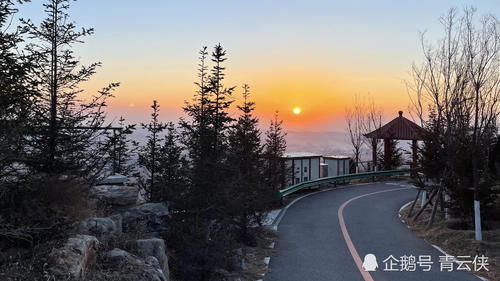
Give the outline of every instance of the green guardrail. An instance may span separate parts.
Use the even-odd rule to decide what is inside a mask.
[[[339,176],[325,177],[310,181],[299,183],[278,191],[274,194],[275,200],[281,200],[282,198],[302,189],[315,186],[326,183],[334,183],[356,179],[368,178],[380,176],[389,176],[407,174],[411,173],[412,169],[402,169],[400,170],[394,170],[380,171],[359,173],[344,175]]]

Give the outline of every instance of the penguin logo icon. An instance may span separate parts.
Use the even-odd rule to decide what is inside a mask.
[[[368,254],[364,256],[364,261],[362,265],[362,266],[365,271],[376,271],[378,267],[378,262],[377,264],[376,256],[373,254]]]

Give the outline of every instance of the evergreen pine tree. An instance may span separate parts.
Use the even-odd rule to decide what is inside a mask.
[[[231,189],[231,174],[227,163],[228,151],[228,136],[233,120],[229,114],[229,108],[232,102],[232,94],[234,87],[224,87],[226,52],[219,43],[211,54],[212,67],[209,74],[206,62],[208,54],[206,46],[201,49],[200,56],[198,90],[192,102],[186,104],[184,110],[190,119],[181,119],[180,125],[182,129],[182,142],[186,147],[189,158],[189,184],[184,197],[182,211],[178,212],[172,223],[172,244],[178,245],[177,251],[179,274],[191,280],[209,280],[215,278],[215,269],[224,267],[232,262],[230,253],[233,240],[231,228],[234,215],[230,213]],[[174,233],[184,236],[181,242],[175,237]],[[190,263],[189,267],[184,265]]]
[[[425,126],[424,146],[420,150],[420,157],[419,157],[423,171],[426,176],[431,179],[435,182],[439,182],[443,173],[445,167],[443,151],[442,150],[443,145],[442,132],[441,133],[442,127],[438,119],[434,110],[431,110],[429,114],[429,119]]]
[[[111,168],[112,174],[119,174],[123,175],[128,176],[132,175],[135,170],[135,166],[132,162],[132,157],[135,152],[134,147],[138,146],[130,139],[130,135],[135,131],[135,124],[125,124],[125,118],[121,117],[118,122],[120,130],[114,129],[112,131],[112,135],[108,135],[111,150],[109,154],[110,158],[108,162],[111,163]]]
[[[225,161],[227,156],[228,134],[233,121],[228,112],[232,102],[232,94],[234,87],[224,87],[225,69],[223,64],[226,60],[226,52],[219,43],[214,48],[211,59],[213,63],[210,76],[206,73],[207,69],[206,60],[207,52],[205,46],[200,52],[200,63],[199,76],[200,80],[197,84],[199,88],[193,102],[186,105],[184,110],[190,118],[189,122],[183,119],[180,124],[183,129],[183,141],[191,158],[192,192],[191,202],[193,208],[205,209],[212,205],[219,206],[217,212],[206,213],[210,217],[224,216],[223,209],[225,205],[225,194],[228,189],[228,173]]]
[[[168,201],[178,205],[180,205],[179,201],[184,198],[188,181],[188,176],[187,172],[188,164],[186,158],[183,154],[182,148],[179,143],[179,136],[173,123],[169,122],[166,126],[166,134],[164,138],[163,143],[159,149],[158,181],[159,188],[158,201]]]
[[[33,105],[32,101],[32,97],[37,93],[33,92],[35,84],[31,80],[29,74],[32,66],[28,57],[24,56],[20,50],[20,46],[23,42],[22,32],[15,28],[9,29],[13,17],[18,11],[14,1],[4,0],[0,2],[0,64],[1,68],[0,75],[0,195],[0,208],[2,208],[4,203],[10,203],[14,201],[11,197],[14,193],[15,189],[19,190],[19,183],[25,180],[28,175],[24,173],[25,167],[26,141],[25,137],[30,131],[27,125],[30,118],[30,113]],[[11,32],[8,30],[15,30]]]
[[[102,89],[86,103],[81,97],[83,90],[78,86],[82,82],[88,81],[102,63],[94,63],[87,66],[82,66],[73,51],[74,44],[83,42],[83,38],[93,34],[93,29],[82,28],[78,31],[75,24],[68,19],[69,0],[47,0],[44,6],[47,17],[38,27],[30,20],[22,20],[24,30],[32,40],[27,44],[26,49],[33,63],[32,79],[38,83],[37,91],[38,95],[34,100],[34,106],[32,122],[31,151],[30,158],[27,162],[34,170],[51,174],[68,174],[72,173],[90,180],[97,177],[104,166],[103,160],[108,150],[104,145],[103,130],[105,119],[104,109],[108,98],[112,96],[112,91],[119,83],[112,83]]]
[[[260,224],[262,219],[262,213],[268,200],[265,198],[273,198],[263,180],[263,165],[261,140],[260,139],[261,134],[258,128],[258,120],[253,114],[255,107],[255,103],[250,100],[250,88],[246,83],[243,87],[243,104],[237,107],[241,113],[229,136],[229,147],[228,162],[233,178],[231,181],[233,187],[232,191],[234,200],[231,202],[234,215],[237,216],[237,221],[239,232],[239,238],[244,242],[252,244],[255,243],[255,238],[248,231],[250,225]]]
[[[279,190],[285,186],[286,178],[286,171],[283,157],[286,150],[286,133],[284,133],[282,127],[283,121],[279,119],[278,111],[276,111],[274,118],[271,122],[269,129],[266,134],[266,137],[264,149],[264,154],[266,161],[266,177],[267,185],[273,190]]]
[[[162,190],[159,170],[161,157],[160,156],[161,144],[165,138],[161,134],[167,127],[167,125],[159,121],[159,116],[160,106],[155,99],[151,107],[153,111],[151,115],[151,121],[147,124],[141,123],[142,128],[148,132],[145,145],[138,148],[138,165],[144,169],[139,175],[139,183],[145,193],[147,200],[155,202],[160,201],[160,190]]]
[[[231,97],[235,87],[225,88],[224,84],[223,84],[225,76],[223,63],[227,60],[226,56],[226,52],[220,44],[219,44],[214,47],[211,60],[214,64],[211,71],[211,75],[209,79],[209,92],[210,96],[209,99],[212,116],[211,116],[213,128],[213,138],[214,136],[213,145],[213,154],[215,162],[223,160],[224,151],[227,147],[227,133],[234,119],[230,117],[228,110],[233,101]]]

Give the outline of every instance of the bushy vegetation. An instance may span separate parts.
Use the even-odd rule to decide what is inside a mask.
[[[1,211],[0,236],[8,235],[13,246],[20,240],[42,241],[61,227],[61,222],[70,222],[69,217],[78,217],[77,212],[68,211],[68,208],[78,209],[90,186],[98,180],[105,166],[110,143],[105,137],[106,128],[104,110],[107,100],[119,83],[110,83],[88,100],[81,99],[83,92],[79,85],[92,77],[101,63],[82,66],[73,51],[74,46],[93,33],[92,29],[78,29],[74,23],[67,21],[69,5],[67,0],[46,1],[44,8],[46,18],[38,25],[27,19],[22,19],[19,27],[12,26],[12,17],[17,11],[17,5],[25,1],[0,1],[0,42],[1,46],[0,59],[2,67],[0,74],[0,207]]]

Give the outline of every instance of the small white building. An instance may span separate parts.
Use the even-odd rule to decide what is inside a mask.
[[[333,155],[329,156],[323,156],[323,162],[328,165],[328,175],[329,177],[333,176],[348,175],[350,170],[349,168],[350,166],[350,157],[346,156],[336,155]]]
[[[293,153],[285,153],[284,157],[285,161],[286,173],[290,173],[289,176],[286,176],[287,182],[287,186],[320,178],[320,173],[321,155],[319,154],[304,152],[295,152]]]

